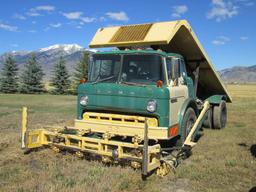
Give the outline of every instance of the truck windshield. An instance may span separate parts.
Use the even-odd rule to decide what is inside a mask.
[[[146,54],[140,55],[108,55],[104,54],[100,55],[93,55],[93,58],[90,69],[89,82],[95,82],[93,83],[103,82],[114,83],[119,82],[129,84],[150,84],[155,83],[159,80],[165,81],[164,80],[163,70],[162,65],[162,60],[161,56],[155,55]],[[120,58],[123,57],[123,59]]]
[[[159,80],[164,80],[163,76],[162,61],[161,57],[157,55],[124,55],[123,60],[123,64],[121,78],[121,82],[132,83],[148,84],[155,83]]]
[[[117,82],[120,71],[121,63],[121,56],[119,55],[94,55],[93,57],[93,61],[91,64],[91,69],[90,73],[89,78],[88,80],[91,82],[113,82],[111,83]]]

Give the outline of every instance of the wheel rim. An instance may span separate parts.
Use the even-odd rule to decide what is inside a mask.
[[[195,119],[191,117],[188,122],[187,125],[186,132],[186,136],[187,136],[194,124],[195,120]]]

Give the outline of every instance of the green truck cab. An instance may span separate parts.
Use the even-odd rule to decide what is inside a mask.
[[[111,51],[99,52],[92,55],[91,61],[89,67],[88,81],[78,86],[78,99],[76,127],[80,127],[86,129],[91,129],[92,132],[100,132],[105,133],[106,131],[111,134],[116,135],[117,131],[111,127],[118,125],[118,133],[123,136],[138,137],[143,140],[143,131],[144,127],[143,123],[139,124],[137,118],[145,118],[154,119],[156,123],[149,127],[149,139],[168,140],[172,138],[185,138],[200,112],[202,102],[197,103],[196,96],[195,81],[188,75],[184,59],[181,55],[173,53],[169,53],[159,50],[115,50]],[[220,129],[226,125],[226,118],[221,118],[221,127],[215,127]],[[180,114],[186,112],[189,108],[189,116]],[[226,106],[221,113],[226,113]],[[212,120],[208,126],[212,126]],[[122,116],[127,117],[124,121]],[[119,118],[114,118],[114,116],[119,116]],[[126,125],[128,121],[130,126]],[[92,129],[92,122],[94,125]]]

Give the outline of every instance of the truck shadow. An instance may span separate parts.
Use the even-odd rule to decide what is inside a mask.
[[[250,151],[252,156],[256,157],[256,144],[252,145],[251,144]],[[256,187],[255,190],[256,192]]]
[[[203,131],[198,132],[195,136],[194,139],[195,143],[196,141],[197,143],[204,134]]]
[[[248,192],[256,192],[256,186],[255,186],[251,188]]]
[[[238,143],[238,145],[244,148],[247,148],[250,152],[253,157],[256,157],[256,144],[252,144],[250,147],[250,149],[248,145],[249,144],[243,143]]]

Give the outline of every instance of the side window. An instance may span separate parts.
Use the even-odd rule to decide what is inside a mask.
[[[171,58],[167,58],[166,61],[167,69],[168,79],[171,80],[172,78],[172,59]]]
[[[172,58],[166,58],[166,62],[167,68],[168,77],[169,81],[171,80],[178,79],[176,78],[180,77],[181,73],[180,66],[180,59],[171,57]]]

